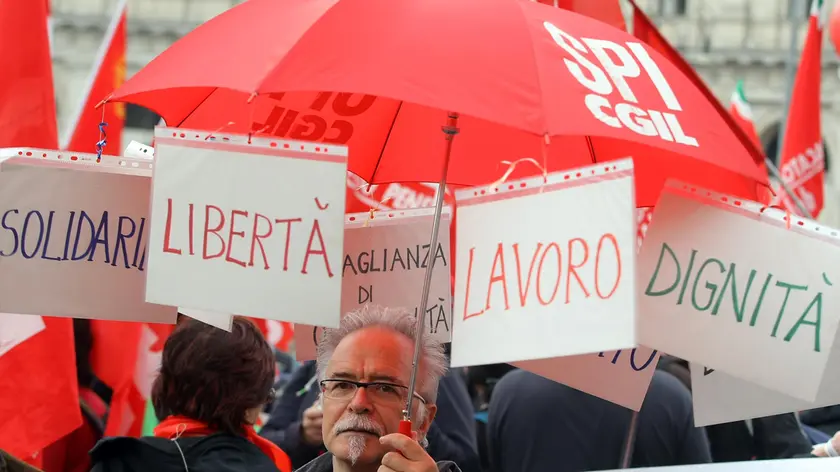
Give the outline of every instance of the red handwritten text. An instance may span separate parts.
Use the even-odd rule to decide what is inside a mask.
[[[199,221],[200,234],[199,251],[203,260],[219,259],[243,267],[252,267],[261,265],[265,271],[271,269],[270,258],[271,249],[277,250],[278,244],[282,244],[282,271],[289,271],[290,263],[295,264],[296,258],[289,253],[295,239],[301,238],[305,233],[306,247],[300,265],[300,272],[307,275],[312,269],[309,264],[316,260],[322,260],[328,277],[334,276],[329,260],[320,224],[317,218],[305,222],[302,218],[273,218],[259,213],[235,209],[227,211],[213,204],[197,205],[187,202],[188,216],[185,230],[187,234],[187,255],[196,256],[195,232],[196,215],[203,215],[203,222]],[[178,226],[173,221],[173,201],[170,197],[167,201],[167,214],[164,232],[163,253],[185,255],[182,248],[173,246],[173,230],[177,231]],[[322,205],[316,200],[316,205],[321,212],[328,207],[329,203]]]
[[[491,310],[495,295],[500,293],[504,311],[510,310],[512,303],[524,308],[535,303],[545,306],[555,303],[560,293],[564,304],[570,304],[576,296],[590,297],[594,295],[602,299],[610,299],[621,283],[621,255],[616,236],[606,232],[593,245],[582,238],[572,238],[565,243],[551,242],[547,244],[538,242],[532,252],[524,252],[518,243],[509,244],[500,243],[495,247],[489,277],[473,276],[473,264],[475,257],[475,247],[469,249],[463,320],[479,316]],[[468,308],[471,291],[475,282],[482,291],[483,307],[474,311]]]

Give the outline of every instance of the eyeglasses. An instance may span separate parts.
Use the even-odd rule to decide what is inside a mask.
[[[353,398],[356,394],[359,388],[365,388],[372,401],[381,404],[400,404],[406,401],[407,397],[408,387],[397,384],[385,382],[363,382],[341,379],[325,379],[319,383],[323,395],[327,398],[340,401],[347,401]],[[414,396],[420,401],[425,404],[426,400],[414,391]]]

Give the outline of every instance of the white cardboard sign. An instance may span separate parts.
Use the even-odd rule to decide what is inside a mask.
[[[697,427],[763,417],[835,405],[840,403],[840,377],[827,371],[821,384],[815,402],[809,402],[754,384],[721,371],[707,368],[699,364],[690,363],[694,416]],[[835,342],[830,354],[828,366],[840,366],[840,345]]]
[[[431,251],[429,244],[434,215],[433,209],[396,210],[376,212],[371,220],[369,213],[347,214],[345,230],[341,313],[345,314],[368,303],[384,306],[409,308],[416,313],[419,308],[426,268],[430,262],[435,261],[426,313],[424,335],[429,335],[443,343],[451,341],[452,313],[451,307],[450,238],[451,211],[445,209],[441,215],[436,251]],[[321,329],[310,325],[297,325],[295,331],[295,344],[296,358],[300,361],[315,359],[315,348]]]
[[[705,464],[642,468],[632,469],[636,472],[833,472],[840,468],[840,458],[805,458],[801,459],[787,459],[751,461]],[[625,469],[617,469],[609,472],[618,472]]]
[[[17,156],[4,161],[0,170],[0,312],[66,317],[161,323],[175,323],[175,307],[146,303],[143,296],[148,262],[146,250],[149,229],[148,206],[151,184],[151,162],[103,155],[98,163],[96,155],[29,149],[4,149],[0,154],[12,153]]]
[[[671,182],[666,187],[656,208],[641,251],[639,264],[640,306],[639,342],[684,359],[717,369],[765,387],[808,401],[815,400],[834,340],[840,314],[836,309],[840,284],[840,254],[837,231],[818,226],[814,222],[796,219],[788,226],[784,212],[773,209],[762,210],[763,205]]]
[[[550,358],[635,347],[635,283],[636,217],[632,159],[626,159],[517,181],[455,192],[458,209],[455,300],[453,319],[452,365],[457,367]]]
[[[197,320],[214,327],[230,332],[232,328],[233,316],[229,314],[212,312],[184,307],[179,307],[178,312],[191,318]]]
[[[151,302],[169,304],[218,313],[233,313],[260,318],[336,326],[339,319],[347,147],[227,135],[159,127],[156,131],[155,173],[153,181],[152,217],[146,299]]]
[[[649,387],[660,356],[657,351],[640,346],[633,349],[527,361],[511,363],[517,367],[635,411],[640,410]],[[650,209],[638,209],[637,214],[637,243],[640,248],[650,219]]]
[[[640,347],[632,349],[564,357],[516,362],[512,365],[635,411],[640,411],[657,365],[660,354],[656,351],[645,347]]]

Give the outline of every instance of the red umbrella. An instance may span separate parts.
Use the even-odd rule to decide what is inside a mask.
[[[756,182],[767,184],[752,158],[704,95],[673,64],[628,34],[582,15],[524,0],[426,0],[415,2],[387,0],[250,0],[199,27],[150,63],[109,98],[131,102],[157,111],[170,125],[183,126],[193,114],[205,113],[205,119],[235,122],[228,131],[252,131],[297,139],[345,144],[351,148],[350,170],[369,182],[426,181],[442,183],[436,203],[439,215],[446,183],[473,185],[491,182],[502,174],[501,161],[540,155],[545,172],[629,156],[635,157],[639,206],[652,206],[666,178],[671,177],[738,196],[756,198]],[[432,272],[428,265],[417,323],[422,327]],[[236,91],[263,98],[246,107],[236,107]],[[409,391],[414,391],[420,343],[416,343]],[[410,394],[401,431],[409,434],[412,398]],[[434,220],[431,247],[436,247],[438,219]],[[437,135],[442,124],[445,140]]]
[[[197,28],[147,65],[109,99],[134,103],[155,110],[171,125],[214,129],[235,121],[226,131],[252,131],[284,137],[350,145],[350,170],[369,182],[440,181],[445,145],[439,133],[449,110],[459,112],[459,136],[454,140],[447,182],[464,185],[484,184],[498,179],[505,169],[500,163],[528,156],[541,158],[549,172],[629,156],[635,156],[639,206],[653,206],[665,179],[671,177],[723,192],[755,198],[755,182],[767,183],[748,152],[704,96],[675,66],[628,34],[581,15],[528,1],[506,0],[426,0],[418,2],[379,0],[249,0]],[[261,95],[249,107],[243,104],[251,93]],[[315,93],[322,90],[358,93],[366,95]]]

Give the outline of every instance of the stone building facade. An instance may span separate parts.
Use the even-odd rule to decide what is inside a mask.
[[[794,22],[799,22],[797,47],[801,47],[806,29],[805,21],[810,0],[638,0],[639,4],[659,26],[666,36],[696,68],[719,98],[726,102],[740,79],[745,81],[747,95],[752,104],[759,132],[768,155],[775,157],[778,129],[783,113],[791,31]],[[71,121],[116,0],[53,0],[55,78],[60,128],[63,132]],[[129,29],[127,73],[132,74],[179,37],[204,21],[236,4],[238,0],[129,0]],[[837,56],[826,31],[823,59],[822,97],[823,101],[822,127],[828,153],[827,204],[820,219],[833,226],[840,226],[840,172],[832,162],[832,157],[840,154],[840,81]],[[130,107],[129,124],[125,138],[148,142],[156,118]],[[835,0],[826,0],[829,11]]]

